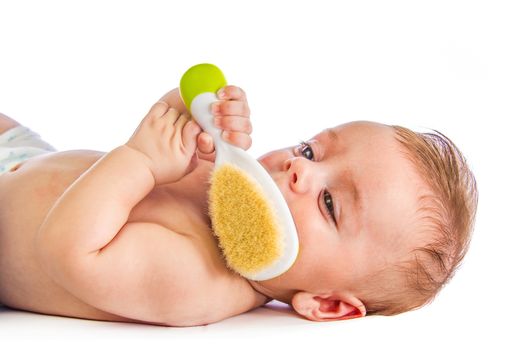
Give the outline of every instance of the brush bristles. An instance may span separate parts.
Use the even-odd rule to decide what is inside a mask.
[[[228,267],[243,275],[252,274],[270,265],[280,257],[282,250],[282,242],[278,224],[272,208],[259,185],[241,169],[233,165],[225,164],[215,170],[211,178],[211,187],[209,193],[209,213],[211,218],[213,230],[219,241],[219,245],[223,252]]]

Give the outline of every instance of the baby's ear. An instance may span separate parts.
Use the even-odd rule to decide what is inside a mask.
[[[366,315],[366,311],[365,307],[361,301],[353,295],[346,293],[316,294],[305,292],[298,292],[293,296],[291,304],[296,312],[310,320],[317,321],[326,321],[341,320],[362,317]]]

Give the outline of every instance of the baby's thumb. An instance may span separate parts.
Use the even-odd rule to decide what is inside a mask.
[[[212,137],[208,134],[204,132],[199,134],[197,141],[198,147],[198,158],[209,161],[214,162],[216,157],[214,145]]]
[[[197,136],[202,132],[201,128],[198,124],[191,120],[187,121],[183,128],[182,137],[182,141],[183,145],[187,151],[190,151],[191,155],[195,151],[197,143]]]
[[[198,150],[202,153],[207,154],[214,152],[214,145],[212,137],[208,134],[204,132],[203,132],[199,134],[197,141],[198,146]]]

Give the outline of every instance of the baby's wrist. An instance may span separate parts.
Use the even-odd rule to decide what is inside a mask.
[[[118,149],[122,149],[126,152],[130,154],[135,160],[136,158],[136,162],[143,164],[143,167],[148,169],[154,182],[155,183],[156,183],[156,179],[155,174],[153,168],[153,163],[152,159],[143,152],[130,145],[126,144],[123,145],[116,148]]]

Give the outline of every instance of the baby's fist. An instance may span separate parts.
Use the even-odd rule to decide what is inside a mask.
[[[168,183],[177,181],[194,169],[197,163],[195,152],[197,146],[196,139],[202,129],[185,114],[179,114],[177,110],[171,107],[164,101],[157,101],[125,145],[143,154],[154,177],[156,185]]]
[[[217,128],[221,129],[221,135],[224,140],[229,143],[246,150],[251,147],[252,141],[250,135],[252,132],[252,126],[250,118],[250,111],[245,93],[242,89],[236,86],[229,85],[222,88],[217,92],[217,96],[220,101],[216,102],[211,105],[211,112],[214,117],[214,123]],[[214,160],[214,146],[211,136],[203,132],[198,136],[198,153],[202,159]]]

